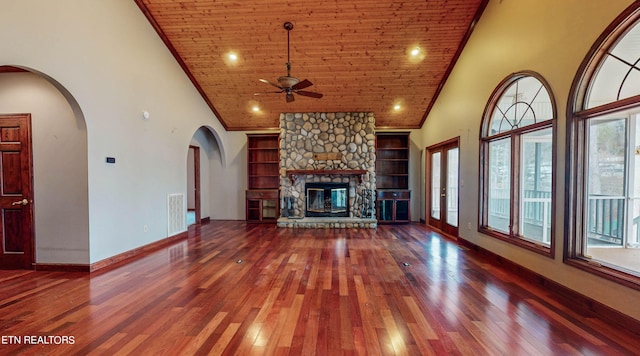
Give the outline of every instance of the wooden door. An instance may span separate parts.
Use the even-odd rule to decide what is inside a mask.
[[[34,262],[33,234],[32,167],[31,140],[31,119],[29,114],[22,114],[18,115],[0,115],[0,239],[2,243],[0,258],[0,269],[31,269]]]
[[[190,144],[189,148],[193,153],[193,165],[194,179],[193,183],[194,195],[194,199],[195,219],[194,224],[199,225],[201,224],[201,200],[200,177],[200,147],[191,145]]]
[[[428,170],[427,176],[429,180],[429,185],[427,201],[428,203],[428,218],[429,224],[437,228],[450,235],[457,237],[458,233],[459,217],[458,218],[459,206],[459,140],[456,138],[427,148],[428,156],[427,168]]]

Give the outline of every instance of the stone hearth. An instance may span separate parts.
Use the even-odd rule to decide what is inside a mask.
[[[378,225],[375,216],[375,120],[373,113],[283,113],[280,117],[280,180],[281,212],[278,227],[345,228],[358,227],[374,228]],[[306,198],[305,193],[305,183],[330,182],[348,184],[348,217],[305,217]]]

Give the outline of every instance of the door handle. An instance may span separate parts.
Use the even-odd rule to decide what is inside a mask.
[[[23,206],[28,204],[30,202],[26,199],[26,198],[19,201],[14,202],[11,204],[12,206],[19,205],[23,205]]]

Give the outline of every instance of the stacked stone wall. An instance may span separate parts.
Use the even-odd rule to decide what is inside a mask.
[[[304,191],[306,182],[338,182],[349,183],[350,218],[367,218],[375,216],[374,194],[376,186],[375,169],[375,118],[373,113],[355,112],[344,112],[340,113],[282,113],[280,117],[280,187],[283,204],[282,211],[289,217],[304,217],[305,199]],[[287,170],[366,170],[365,174],[361,177],[336,174],[311,174],[299,176],[293,183],[287,174]]]

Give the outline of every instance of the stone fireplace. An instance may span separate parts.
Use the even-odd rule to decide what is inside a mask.
[[[310,227],[314,228],[327,227],[341,228],[360,227],[374,228],[378,225],[375,216],[375,119],[373,113],[281,113],[280,118],[280,181],[281,213],[278,222],[278,227]]]

